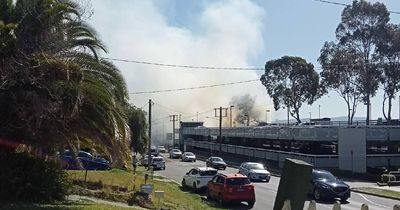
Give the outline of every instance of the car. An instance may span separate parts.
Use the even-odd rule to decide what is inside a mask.
[[[251,183],[247,177],[241,174],[218,174],[213,177],[211,181],[207,185],[207,189],[206,193],[207,199],[211,200],[216,199],[222,205],[231,202],[239,202],[246,201],[251,209],[255,203],[255,187]]]
[[[182,152],[178,149],[172,149],[171,151],[170,149],[169,157],[172,158],[181,158],[182,154]]]
[[[152,164],[150,164],[154,167],[152,168],[156,170],[158,169],[162,169],[165,170],[166,168],[166,166],[164,158],[161,156],[156,156],[158,157],[153,157],[152,160]]]
[[[208,167],[195,167],[185,174],[182,180],[182,187],[188,187],[192,188],[195,192],[201,189],[203,189],[207,187],[208,182],[212,180],[212,178],[216,175],[218,171],[216,169]]]
[[[218,157],[209,157],[206,161],[206,166],[208,167],[212,167],[216,169],[221,169],[225,170],[227,166],[227,165],[222,158]]]
[[[157,147],[153,146],[151,146],[150,151],[151,155],[156,156],[160,155],[159,154],[159,150],[158,152]]]
[[[350,186],[345,183],[341,180],[336,177],[328,171],[324,170],[313,169],[312,172],[309,190],[309,194],[312,195],[315,200],[328,199],[340,198],[341,201],[344,202],[351,196],[350,191]]]
[[[95,158],[91,153],[83,151],[79,151],[77,155],[78,160],[81,162],[83,169],[88,170],[106,170],[111,169],[109,161],[108,161],[103,158]],[[73,157],[74,156],[71,150],[65,150],[59,157],[63,168],[68,169],[76,169],[74,170],[80,169],[79,165],[77,162]]]
[[[185,162],[196,162],[196,156],[191,152],[184,152],[181,158],[182,161]]]
[[[141,165],[144,166],[148,166],[148,155],[146,155],[142,156],[142,158],[140,160]],[[151,157],[150,155],[151,159],[155,156],[151,155]]]
[[[165,153],[166,151],[165,147],[163,146],[158,146],[157,149],[159,153]]]
[[[265,169],[264,165],[260,163],[252,162],[245,162],[241,164],[239,168],[239,173],[244,175],[248,177],[250,181],[256,180],[269,182],[271,176],[269,171]]]

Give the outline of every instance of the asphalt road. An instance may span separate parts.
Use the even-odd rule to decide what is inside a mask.
[[[347,203],[342,204],[341,209],[346,210],[360,210],[362,204],[364,203],[369,205],[369,209],[378,210],[384,210],[393,209],[394,204],[400,204],[400,202],[396,200],[389,199],[368,195],[352,192],[351,196]],[[256,197],[256,203],[252,209],[257,210],[264,210],[273,209],[274,202],[280,179],[279,177],[271,177],[270,183],[259,182],[261,183],[255,183]],[[166,161],[166,170],[157,171],[154,173],[162,175],[174,180],[180,184],[185,173],[189,171],[192,167],[199,166],[205,166],[205,161],[199,161],[192,163],[182,162],[176,159],[169,159],[167,156]],[[327,201],[325,202],[317,202],[317,210],[331,210],[333,206],[333,201]],[[244,202],[243,204],[239,205],[231,206],[227,206],[227,209],[249,209]],[[228,167],[225,172],[230,173],[236,173],[238,170],[235,168]],[[307,201],[304,209],[308,209],[309,202]]]

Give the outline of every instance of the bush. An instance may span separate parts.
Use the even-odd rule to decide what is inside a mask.
[[[385,174],[381,175],[381,181],[382,183],[386,183],[394,181],[396,181],[396,177],[394,175],[390,174]]]
[[[0,177],[0,201],[11,202],[9,201],[30,202],[50,202],[64,199],[67,194],[70,184],[67,173],[62,170],[59,164],[55,162],[50,162],[40,158],[33,157],[25,153],[19,153],[12,151],[0,149],[0,166],[1,170]]]

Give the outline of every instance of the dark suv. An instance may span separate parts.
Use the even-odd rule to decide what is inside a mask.
[[[340,198],[342,202],[346,201],[350,196],[350,189],[348,185],[346,184],[341,180],[340,180],[329,172],[324,170],[318,170],[314,169],[312,172],[311,180],[310,184],[309,193],[313,196],[315,200],[319,200],[325,198],[327,199]]]

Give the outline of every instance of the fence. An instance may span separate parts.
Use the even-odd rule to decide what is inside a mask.
[[[309,210],[317,210],[317,206],[315,200],[311,201],[310,202],[308,209]],[[283,210],[291,210],[291,207],[290,200],[286,200],[282,209]],[[336,201],[333,206],[332,210],[340,210],[341,208],[341,206],[340,202]],[[369,210],[369,206],[366,204],[362,204],[360,208],[360,210]],[[400,205],[395,205],[393,208],[393,210],[400,210]]]

